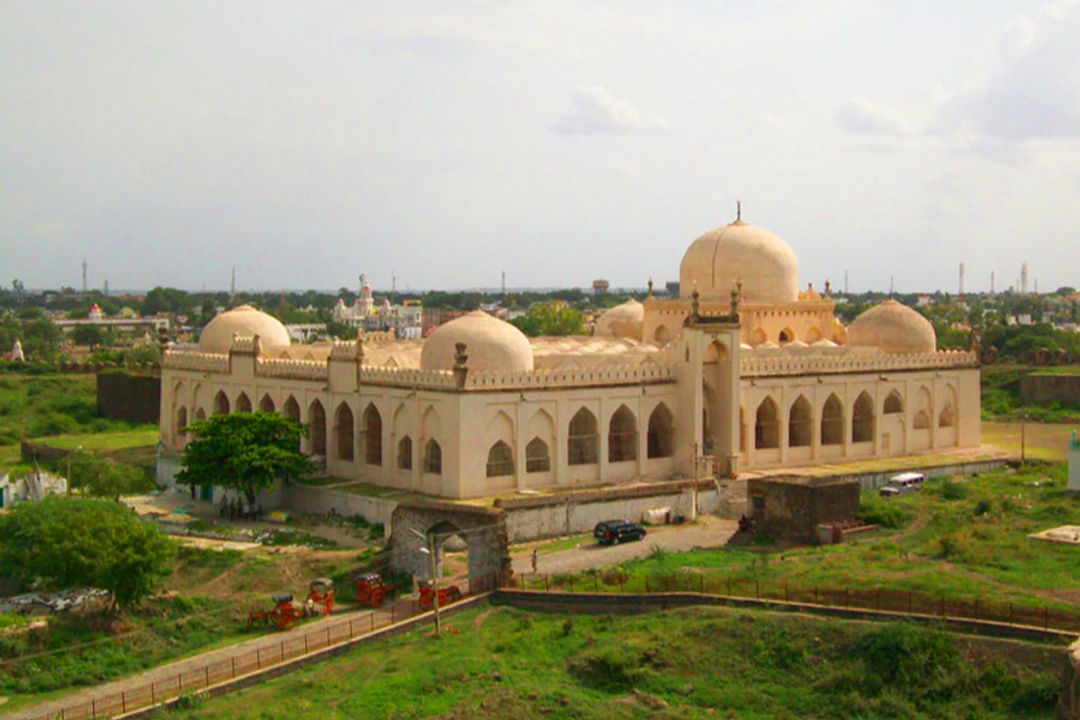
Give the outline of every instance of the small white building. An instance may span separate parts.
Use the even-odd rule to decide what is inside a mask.
[[[22,477],[12,479],[8,473],[0,477],[0,508],[8,508],[20,502],[38,500],[52,494],[65,494],[67,490],[67,478],[42,472],[38,468]]]

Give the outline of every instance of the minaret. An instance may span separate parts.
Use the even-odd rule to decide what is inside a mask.
[[[990,278],[990,293],[992,296],[995,292],[995,275],[994,271],[991,271]]]
[[[88,283],[87,276],[88,264],[85,258],[82,261],[82,291],[84,294],[88,292]]]
[[[958,293],[959,297],[962,301],[964,293],[964,282],[965,268],[964,263],[960,263],[959,266]]]
[[[236,290],[236,281],[235,266],[233,266],[231,270],[230,296],[235,298]]]

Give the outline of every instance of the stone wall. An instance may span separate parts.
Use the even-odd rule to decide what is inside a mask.
[[[332,510],[339,515],[350,516],[358,515],[370,523],[383,523],[387,537],[392,533],[392,517],[398,503],[390,500],[360,495],[341,490],[298,484],[286,487],[283,494],[283,507],[290,511],[301,513],[324,514]]]
[[[118,370],[97,373],[97,403],[100,414],[105,417],[139,423],[158,424],[160,415],[161,381],[159,376],[149,375],[138,375]]]
[[[520,498],[500,498],[495,501],[495,506],[505,511],[507,531],[511,543],[525,542],[533,539],[591,532],[598,522],[618,518],[640,523],[645,512],[655,508],[671,507],[672,516],[692,517],[693,511],[693,483],[688,481],[683,483],[668,483],[564,493]],[[707,514],[717,512],[721,495],[713,481],[698,482],[698,514]]]
[[[1080,403],[1080,375],[1067,375],[1030,373],[1021,377],[1020,392],[1021,402],[1025,404],[1049,404],[1055,401],[1069,403]]]
[[[859,505],[859,484],[853,481],[827,479],[823,480],[799,478],[754,478],[747,481],[748,503],[753,516],[761,523],[761,527],[781,537],[807,541],[812,541],[816,536],[817,525],[850,522],[857,517]]]

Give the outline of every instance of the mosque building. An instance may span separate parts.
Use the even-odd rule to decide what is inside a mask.
[[[190,421],[221,413],[260,410],[285,413],[310,426],[303,448],[329,475],[451,498],[706,476],[734,476],[742,471],[934,452],[981,443],[979,369],[975,352],[937,350],[934,327],[918,312],[890,300],[868,310],[845,327],[835,315],[829,287],[800,289],[797,257],[783,238],[739,219],[694,239],[680,263],[680,298],[634,300],[608,310],[598,319],[593,336],[528,338],[512,325],[477,310],[441,325],[425,339],[399,339],[394,332],[366,332],[355,341],[296,345],[278,320],[247,305],[222,313],[206,326],[197,346],[174,346],[164,355],[161,388],[162,465],[176,469],[186,436],[180,432]]]

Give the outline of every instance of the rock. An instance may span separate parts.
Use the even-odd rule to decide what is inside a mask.
[[[663,709],[668,707],[669,705],[666,701],[661,698],[649,695],[634,688],[633,693],[637,700],[643,704],[653,709]]]

